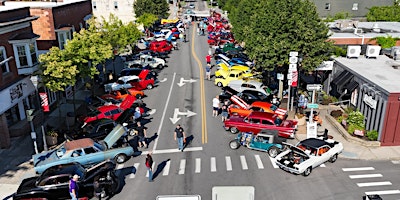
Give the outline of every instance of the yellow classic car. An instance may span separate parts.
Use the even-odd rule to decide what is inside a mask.
[[[231,71],[227,71],[221,72],[220,76],[215,78],[215,85],[217,85],[219,87],[224,87],[228,85],[230,81],[242,79],[246,78],[245,77],[243,71],[237,70],[229,70]]]
[[[217,65],[218,70],[215,73],[215,77],[220,77],[232,70],[236,70],[243,71],[245,77],[251,77],[254,75],[251,72],[250,68],[247,66],[240,65],[236,65],[230,66],[223,62],[221,62]]]

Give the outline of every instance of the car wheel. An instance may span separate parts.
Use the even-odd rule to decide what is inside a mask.
[[[135,98],[136,96],[136,99],[141,99],[143,97],[139,94],[136,94]]]
[[[160,64],[156,67],[161,70],[162,68],[163,70],[163,65]]]
[[[115,158],[115,162],[119,164],[120,164],[124,163],[127,159],[127,156],[124,154],[118,154]]]
[[[312,168],[311,166],[309,167],[303,172],[303,176],[307,176],[311,174]]]
[[[145,87],[150,90],[151,89],[153,88],[153,85],[149,84]]]
[[[222,87],[224,85],[220,82],[218,82],[217,85],[218,87]]]
[[[240,146],[239,142],[235,139],[236,140],[232,140],[229,144],[230,148],[234,150],[238,149]]]
[[[231,126],[230,131],[232,134],[237,134],[239,132],[237,128],[236,127],[232,127]]]
[[[271,147],[268,151],[268,153],[270,157],[274,158],[278,155],[279,151],[278,148],[273,146],[274,147]]]
[[[337,159],[338,155],[336,154],[334,154],[329,160],[329,162],[334,163]]]

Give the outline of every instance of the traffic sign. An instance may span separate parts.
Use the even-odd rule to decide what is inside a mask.
[[[307,88],[308,91],[316,90],[319,91],[322,89],[322,85],[320,84],[307,84],[306,88]]]
[[[318,104],[309,104],[308,103],[307,108],[311,108],[318,109],[319,105],[318,107]]]

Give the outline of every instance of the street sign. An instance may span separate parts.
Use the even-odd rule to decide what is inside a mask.
[[[297,64],[289,64],[289,71],[297,71]]]
[[[309,104],[308,103],[307,108],[311,108],[318,109],[319,105],[318,107],[318,104]]]
[[[294,51],[291,51],[289,54],[290,57],[297,57],[298,56],[298,52]]]
[[[307,84],[306,88],[307,88],[308,91],[316,90],[319,91],[322,89],[322,85],[320,84]]]

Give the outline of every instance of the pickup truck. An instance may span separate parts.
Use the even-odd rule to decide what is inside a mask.
[[[129,68],[130,65],[139,64],[143,66],[147,66],[148,65],[153,69],[163,69],[166,65],[165,61],[163,59],[152,57],[154,56],[148,55],[141,55],[139,60],[137,60],[129,61],[125,62],[125,66],[126,64]]]

